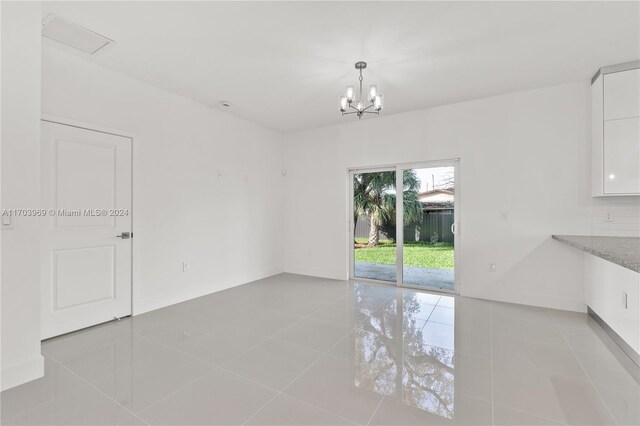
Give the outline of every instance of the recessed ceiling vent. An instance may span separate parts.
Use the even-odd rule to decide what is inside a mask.
[[[89,54],[94,54],[106,46],[114,41],[110,39],[67,20],[56,15],[49,14],[42,23],[42,36],[51,39]]]

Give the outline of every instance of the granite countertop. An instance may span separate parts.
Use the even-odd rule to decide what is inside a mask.
[[[636,237],[617,237],[595,236],[557,235],[552,235],[552,238],[556,240],[626,268],[640,273],[640,238]]]

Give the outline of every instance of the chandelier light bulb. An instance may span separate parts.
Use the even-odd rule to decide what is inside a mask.
[[[383,107],[384,100],[384,96],[381,94],[377,94],[373,100],[374,108],[376,111],[380,111]]]
[[[346,98],[349,103],[351,103],[354,99],[354,92],[355,94],[354,86],[350,85],[346,87]]]
[[[364,104],[362,100],[359,100],[357,103],[356,109],[360,112],[362,112],[364,109]]]
[[[375,99],[378,94],[378,85],[376,84],[371,84],[369,87],[369,94],[368,99],[370,102],[374,102]]]
[[[347,110],[348,102],[347,98],[346,96],[342,96],[339,98],[340,106],[340,110],[341,112],[345,112]]]

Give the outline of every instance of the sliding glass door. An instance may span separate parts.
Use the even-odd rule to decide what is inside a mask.
[[[350,174],[351,196],[351,216],[350,236],[352,240],[350,278],[391,282],[398,285],[455,292],[457,193],[457,159],[419,164],[401,165],[378,169],[352,170]]]
[[[413,185],[408,188],[406,182],[403,203],[404,209],[402,237],[402,282],[408,285],[454,292],[455,235],[455,165],[434,166],[404,169],[405,181]]]
[[[352,277],[392,282],[397,282],[397,262],[395,238],[396,230],[395,222],[396,210],[396,201],[395,190],[396,174],[395,167],[370,171],[354,171],[350,172],[352,188],[352,238]]]

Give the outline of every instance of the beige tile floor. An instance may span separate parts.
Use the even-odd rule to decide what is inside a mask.
[[[589,317],[581,314],[435,294],[364,283],[346,282],[283,274],[124,320],[106,324],[45,342],[42,347],[45,360],[45,377],[1,393],[2,424],[56,424],[189,425],[193,424],[308,425],[362,424],[383,425],[456,425],[639,424],[639,370]]]

